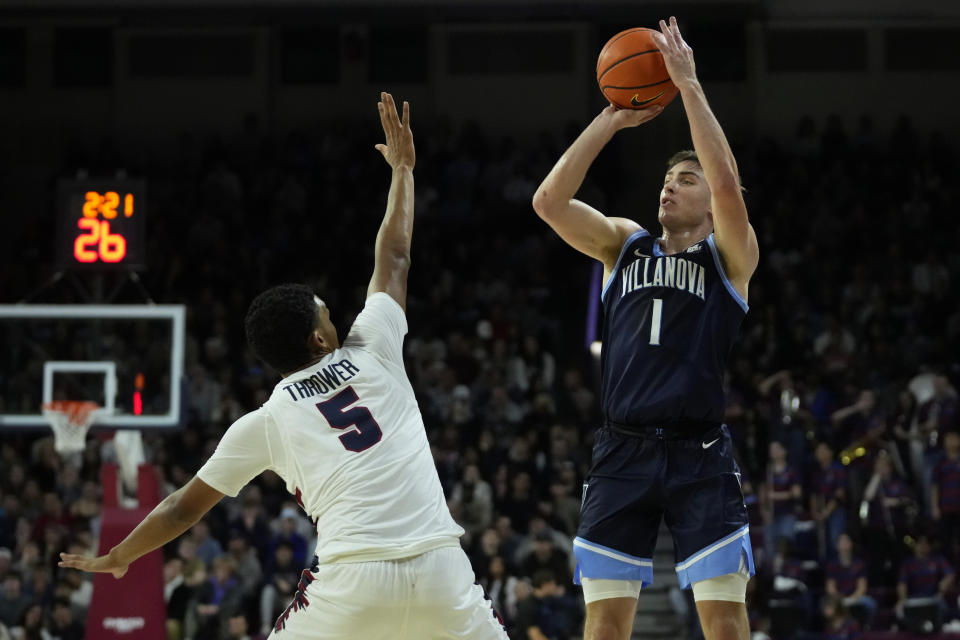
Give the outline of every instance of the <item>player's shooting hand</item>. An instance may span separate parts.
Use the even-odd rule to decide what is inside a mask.
[[[609,118],[616,130],[638,126],[653,119],[663,111],[663,106],[657,105],[641,109],[621,109],[610,103],[601,113],[601,117]]]
[[[681,90],[697,81],[695,66],[692,48],[685,42],[681,34],[675,17],[671,16],[668,23],[663,20],[659,22],[661,32],[654,31],[652,36],[658,47],[664,60],[666,68],[674,84]]]
[[[82,571],[98,573],[112,573],[114,577],[118,579],[123,577],[127,572],[129,565],[119,563],[108,554],[106,555],[93,558],[75,554],[61,553],[58,567],[78,569]]]
[[[415,166],[415,150],[412,133],[410,126],[410,112],[408,102],[404,101],[402,108],[402,119],[398,113],[392,95],[383,91],[378,106],[380,117],[386,140],[385,144],[377,144],[376,149],[382,153],[385,159],[392,168],[407,167],[411,169]]]

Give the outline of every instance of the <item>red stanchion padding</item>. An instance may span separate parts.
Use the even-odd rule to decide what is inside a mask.
[[[95,574],[92,599],[86,622],[86,637],[101,640],[166,640],[166,613],[163,591],[162,552],[158,549],[142,557],[132,564],[124,577],[118,580],[110,574]],[[112,482],[105,482],[110,474],[105,465],[101,475],[104,480],[104,504],[98,554],[103,555],[120,542],[145,518],[155,504],[156,499],[135,509],[107,507],[110,495],[116,505],[116,468],[113,464]],[[138,491],[142,485],[145,473],[141,466]],[[155,489],[158,489],[156,471],[151,469]]]
[[[138,501],[141,508],[148,507],[152,508],[160,502],[160,488],[157,470],[151,464],[140,464],[138,470],[138,482],[137,487]]]
[[[101,467],[101,485],[103,489],[102,504],[102,508],[105,510],[118,507],[118,468],[116,464],[108,463],[103,463]]]

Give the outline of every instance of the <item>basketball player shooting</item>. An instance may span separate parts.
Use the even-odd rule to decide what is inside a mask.
[[[706,640],[746,640],[750,636],[744,594],[754,566],[747,519],[729,432],[722,423],[725,406],[722,384],[725,362],[747,310],[748,283],[758,263],[758,243],[742,197],[736,161],[696,76],[693,54],[672,17],[653,34],[670,76],[680,92],[696,151],[676,153],[669,161],[660,196],[658,218],[663,230],[658,239],[631,219],[609,218],[575,197],[593,160],[617,131],[647,122],[660,114],[661,106],[637,110],[604,109],[567,150],[541,184],[532,201],[536,211],[569,245],[604,264],[602,378],[603,423],[596,434],[592,467],[585,484],[580,526],[574,543],[577,562],[575,582],[581,583],[586,603],[585,640],[624,640],[630,637],[640,588],[653,582],[652,557],[661,520],[664,516],[674,539],[676,568],[681,586],[692,589]]]
[[[444,638],[507,639],[506,633],[476,580],[458,539],[464,533],[449,514],[414,393],[404,370],[402,347],[407,328],[405,306],[414,210],[414,145],[407,102],[399,117],[391,94],[382,93],[378,107],[386,141],[376,146],[392,169],[386,213],[376,239],[374,268],[365,305],[341,346],[327,306],[305,285],[280,285],[257,296],[245,317],[248,342],[255,353],[284,376],[263,406],[231,424],[215,451],[193,479],[158,505],[128,537],[102,557],[92,558],[62,553],[60,566],[124,576],[131,562],[184,533],[225,495],[236,496],[242,487],[267,468],[277,473],[317,526],[318,546],[312,567],[304,572],[293,602],[275,624],[270,638],[311,639],[399,639]]]

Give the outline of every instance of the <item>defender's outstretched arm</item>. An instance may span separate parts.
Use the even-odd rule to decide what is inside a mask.
[[[415,163],[415,150],[411,128],[409,104],[404,101],[402,119],[398,114],[392,95],[383,92],[377,106],[386,139],[385,144],[375,145],[392,169],[392,175],[385,216],[376,238],[374,271],[368,287],[367,296],[377,292],[386,292],[405,309],[407,284],[407,277],[411,261],[411,245],[414,215],[414,189],[413,170]]]
[[[121,542],[103,556],[92,558],[75,554],[61,553],[60,567],[72,568],[90,572],[112,573],[118,579],[127,572],[130,563],[179,536],[195,524],[226,495],[212,488],[196,476],[185,485],[158,504],[136,528]]]

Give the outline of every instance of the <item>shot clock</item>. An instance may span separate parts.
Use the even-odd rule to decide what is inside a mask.
[[[87,269],[136,269],[145,267],[143,232],[146,208],[146,189],[144,180],[124,178],[106,179],[63,179],[58,182],[57,207],[57,241],[56,260],[59,267]]]

